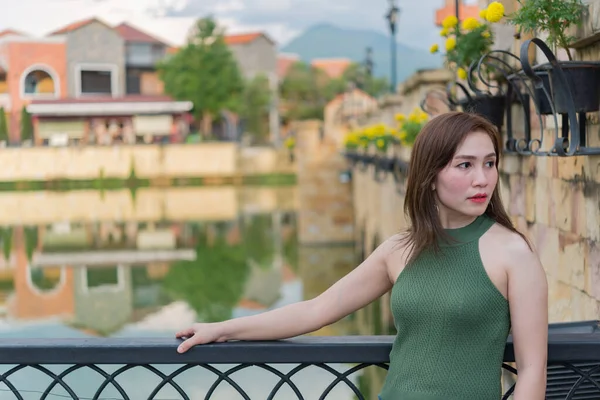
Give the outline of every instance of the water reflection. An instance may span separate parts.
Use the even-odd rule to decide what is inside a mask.
[[[354,249],[346,247],[303,248],[298,246],[297,235],[298,226],[296,188],[233,187],[195,188],[139,189],[133,198],[129,191],[101,192],[85,191],[57,193],[0,193],[0,217],[5,224],[0,230],[0,237],[3,254],[0,258],[0,337],[83,337],[98,336],[121,337],[172,337],[174,332],[196,321],[214,321],[254,314],[316,296],[355,266]],[[366,334],[358,316],[349,317],[316,333],[322,335]],[[236,374],[236,381],[245,383],[260,398],[266,397],[259,393],[273,377],[262,371],[247,371]],[[305,380],[316,398],[332,379],[313,369],[297,376],[301,383]],[[210,386],[209,373],[196,372],[180,379],[196,388],[192,398],[203,396]],[[145,398],[149,394],[141,391],[153,378],[142,373],[133,372],[126,376],[132,386],[132,398]],[[95,377],[83,373],[74,379],[82,397],[93,397],[90,384]],[[350,390],[340,387],[327,398],[353,399]],[[225,386],[215,394],[218,399],[240,398]],[[31,387],[32,376],[24,375],[13,381],[17,387]],[[121,398],[108,387],[101,397]],[[294,395],[285,388],[276,398],[289,398]],[[44,379],[36,380],[34,386],[45,389]],[[24,394],[25,398],[40,398],[38,393]],[[66,394],[63,389],[55,388],[52,393]],[[180,398],[174,393],[159,398]],[[207,373],[206,381],[197,379]]]

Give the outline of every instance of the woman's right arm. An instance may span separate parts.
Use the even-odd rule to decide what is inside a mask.
[[[194,345],[214,342],[222,342],[232,340],[275,340],[293,337],[312,332],[337,321],[357,310],[367,305],[391,289],[392,285],[388,272],[386,259],[396,244],[393,238],[383,243],[362,263],[316,298],[289,305],[253,316],[237,318],[217,323],[200,323],[176,333],[177,338],[188,338],[179,346],[178,351],[182,354]]]

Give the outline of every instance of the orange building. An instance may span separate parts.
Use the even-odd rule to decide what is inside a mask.
[[[479,18],[479,8],[476,4],[472,5],[466,5],[463,1],[459,0],[445,0],[445,5],[441,8],[436,10],[435,17],[435,22],[436,26],[441,27],[442,25],[442,21],[447,17],[451,15],[456,15],[456,1],[459,1],[459,20],[463,21],[467,18],[471,17],[475,18]]]
[[[0,106],[4,108],[8,115],[8,126],[11,141],[18,141],[19,137],[20,116],[21,110],[34,100],[44,100],[64,98],[67,94],[66,45],[64,39],[55,37],[43,38],[33,38],[17,33],[13,32],[0,36]]]
[[[333,79],[341,77],[347,68],[351,65],[352,61],[348,59],[344,58],[333,58],[329,59],[314,59],[311,63],[311,67],[319,69],[325,72],[327,76]]]

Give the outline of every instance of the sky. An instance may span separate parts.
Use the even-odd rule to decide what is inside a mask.
[[[127,21],[175,45],[180,45],[184,42],[188,29],[197,17],[212,15],[231,33],[261,30],[267,32],[279,45],[284,45],[311,25],[322,23],[328,23],[347,28],[376,30],[387,32],[387,23],[384,19],[389,0],[336,0],[332,1],[314,0],[20,0],[12,2],[0,12],[0,29],[13,28],[33,35],[40,36],[76,20],[96,16],[112,24]],[[397,0],[401,10],[398,29],[398,41],[416,48],[426,48],[439,38],[438,31],[433,24],[434,12],[444,4],[446,0]],[[467,0],[466,3],[473,3],[477,0]]]

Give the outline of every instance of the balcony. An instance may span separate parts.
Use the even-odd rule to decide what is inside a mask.
[[[133,43],[131,44],[127,44],[126,51],[126,66],[130,68],[154,68],[157,63],[163,59],[166,53],[165,46],[139,43]]]
[[[0,390],[13,393],[16,399],[48,399],[58,397],[72,399],[92,398],[147,399],[219,399],[223,398],[260,399],[370,399],[375,395],[381,382],[366,385],[364,372],[375,369],[385,374],[393,336],[348,336],[344,337],[304,337],[272,342],[235,342],[197,346],[182,356],[175,351],[179,341],[172,339],[138,338],[85,339],[6,339],[0,341],[0,379],[3,384]],[[579,400],[600,398],[600,332],[599,321],[550,325],[549,338],[547,400]],[[504,357],[506,400],[514,390],[511,375],[516,372],[508,363],[515,362],[512,341],[509,336]]]

